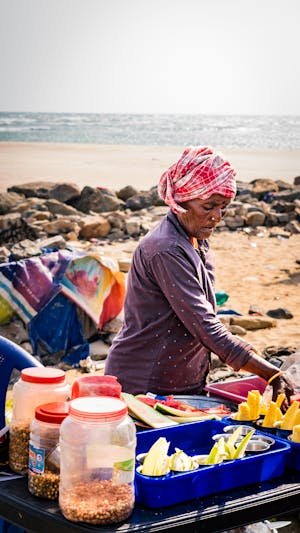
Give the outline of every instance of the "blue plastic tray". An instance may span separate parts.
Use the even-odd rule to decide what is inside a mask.
[[[144,476],[136,471],[135,479],[136,495],[137,502],[147,507],[154,508],[164,507],[193,499],[218,493],[249,484],[262,482],[283,475],[286,461],[290,451],[290,446],[288,442],[275,438],[275,443],[268,451],[257,454],[248,455],[241,459],[210,466],[200,466],[196,471],[177,473],[171,473],[165,476],[157,477]],[[147,452],[154,442],[160,437],[165,437],[170,443],[169,454],[173,454],[176,446],[190,455],[207,454],[213,445],[212,435],[222,432],[226,423],[219,421],[205,421],[183,424],[178,426],[161,429],[155,429],[137,434],[137,454]]]

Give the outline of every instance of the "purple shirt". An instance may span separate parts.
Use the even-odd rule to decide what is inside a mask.
[[[122,330],[114,340],[106,362],[105,373],[115,375],[122,385],[123,391],[134,394],[152,392],[163,394],[198,392],[204,385],[210,362],[210,352],[217,354],[222,361],[229,365],[235,370],[239,370],[248,361],[252,346],[233,336],[218,319],[216,315],[216,304],[213,285],[214,281],[212,260],[207,241],[200,243],[206,257],[193,247],[187,234],[175,215],[170,211],[158,225],[142,239],[135,252],[129,276],[124,311],[125,318]]]

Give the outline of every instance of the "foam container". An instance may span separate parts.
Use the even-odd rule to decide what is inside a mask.
[[[282,475],[291,449],[289,442],[275,437],[275,442],[269,450],[256,454],[248,454],[241,459],[228,461],[215,465],[201,466],[196,470],[188,472],[172,473],[159,477],[145,476],[136,471],[135,479],[136,497],[138,503],[151,508],[160,508],[197,498],[203,497],[254,483],[259,483]],[[150,430],[137,434],[137,447],[136,454],[148,452],[150,448],[159,437],[164,437],[170,442],[169,455],[175,452],[175,446],[190,455],[207,454],[213,445],[212,435],[222,432],[227,423],[222,421],[204,421],[184,424],[167,428]]]
[[[243,378],[219,383],[214,383],[206,385],[204,389],[207,393],[208,392],[214,396],[217,396],[228,399],[236,403],[240,403],[246,400],[249,391],[254,390],[259,390],[262,395],[266,387],[267,383],[264,379],[257,376],[251,376]]]

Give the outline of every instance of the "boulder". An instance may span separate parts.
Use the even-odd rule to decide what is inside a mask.
[[[111,226],[107,219],[100,215],[96,215],[94,216],[90,216],[86,217],[82,220],[83,224],[80,230],[79,237],[85,239],[98,238],[107,236],[111,230]]]
[[[40,198],[49,199],[52,191],[57,185],[56,183],[45,181],[41,181],[39,182],[31,182],[23,184],[13,186],[7,189],[9,193],[10,192],[15,192],[19,194],[22,194],[26,197],[35,197]]]
[[[22,202],[24,198],[24,196],[20,194],[18,194],[14,192],[2,192],[4,193],[0,193],[0,215],[4,215],[10,212],[14,207]]]
[[[14,260],[17,261],[29,257],[41,255],[41,251],[37,243],[28,239],[26,239],[19,242],[12,246],[11,251],[11,256],[12,254]]]
[[[126,208],[131,210],[134,211],[140,210],[144,208],[146,208],[152,205],[152,195],[150,191],[142,193],[141,193],[134,196],[130,198],[126,201]]]
[[[125,230],[128,235],[133,236],[138,236],[140,233],[140,221],[134,218],[130,218],[126,220],[125,221]]]
[[[135,188],[130,185],[126,186],[116,193],[117,197],[125,202],[130,198],[138,194],[138,192]]]
[[[125,273],[129,272],[131,265],[132,260],[130,259],[125,258],[123,259],[119,259],[118,262],[120,271]]]
[[[50,199],[45,201],[45,203],[50,213],[54,215],[70,216],[75,215],[79,215],[78,211],[73,207],[69,205],[67,205],[55,199]]]
[[[296,220],[292,220],[285,226],[285,230],[290,232],[293,234],[299,234],[300,232],[300,224]]]
[[[272,309],[268,311],[267,310],[267,315],[273,318],[282,319],[292,319],[293,317],[293,315],[288,309],[284,308],[275,308],[277,309]]]
[[[294,184],[294,186],[299,186],[300,184],[300,176],[296,176],[298,177],[295,177],[293,182]]]
[[[105,324],[102,329],[103,332],[108,333],[113,333],[115,334],[119,332],[122,327],[123,322],[122,321],[120,318],[117,317],[112,320],[106,323]]]
[[[223,220],[227,227],[231,229],[234,229],[245,226],[244,225],[244,218],[238,215],[234,217],[226,216],[225,216]]]
[[[266,215],[260,211],[250,211],[252,212],[248,212],[246,216],[246,224],[252,227],[255,227],[263,225],[265,221]]]
[[[8,230],[8,229],[20,227],[22,226],[22,222],[21,215],[18,213],[8,213],[10,214],[0,215],[0,232]]]
[[[277,184],[275,180],[264,178],[266,179],[256,179],[250,182],[252,186],[252,194],[256,196],[256,197],[260,197],[267,193],[272,192],[277,192],[279,189]]]
[[[74,207],[79,210],[85,213],[92,211],[96,213],[106,212],[118,210],[124,206],[124,202],[117,197],[113,192],[108,189],[95,189],[91,187],[87,186],[82,190],[80,197],[74,201],[71,202]]]
[[[77,234],[79,233],[80,229],[80,228],[77,222],[70,219],[66,217],[64,217],[47,223],[43,225],[43,229],[47,234],[48,235],[58,235],[62,233],[65,234],[73,231]]]
[[[274,201],[277,200],[279,201],[282,200],[286,202],[292,202],[300,199],[300,187],[299,185],[292,190],[283,191],[279,192],[273,194]]]
[[[60,183],[56,185],[55,185],[51,191],[50,192],[50,198],[57,200],[57,201],[65,203],[69,201],[79,197],[80,195],[81,190],[77,184],[73,183]]]
[[[234,324],[230,325],[228,329],[232,334],[237,335],[243,336],[247,334],[247,330],[244,328],[238,325],[232,325]]]

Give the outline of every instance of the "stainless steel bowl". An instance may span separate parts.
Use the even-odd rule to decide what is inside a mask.
[[[222,438],[224,438],[225,443],[231,436],[231,433],[223,433],[221,434],[216,434],[212,436],[212,440],[215,441],[217,441],[221,439]]]
[[[270,444],[262,440],[257,439],[253,439],[248,442],[246,449],[246,453],[257,453],[266,451],[270,448]]]
[[[237,425],[230,425],[226,426],[223,430],[225,433],[229,433],[232,434],[239,426],[241,429],[240,436],[244,436],[248,434],[249,432],[253,430],[253,427],[246,425],[241,425],[235,424]]]
[[[141,464],[139,465],[143,465],[145,458],[147,454],[148,453],[141,453],[136,456],[136,461],[139,463]]]

